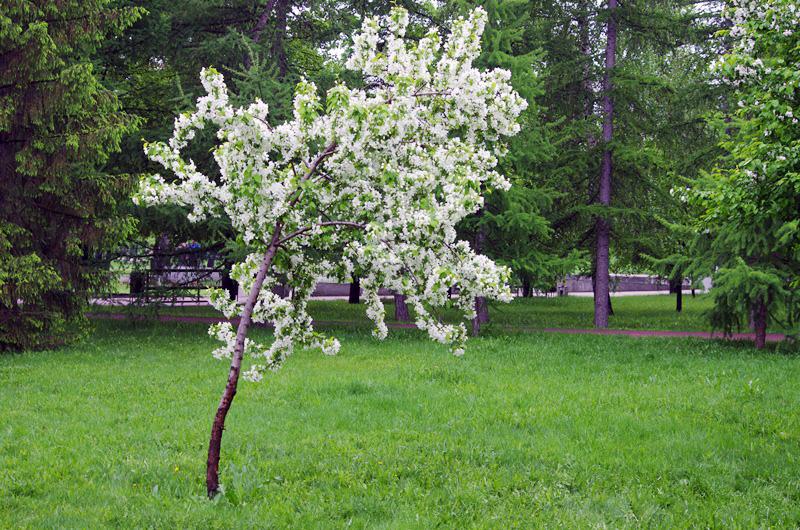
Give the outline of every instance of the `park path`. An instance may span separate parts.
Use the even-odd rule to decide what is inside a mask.
[[[754,333],[734,333],[727,336],[720,332],[688,331],[638,330],[578,328],[533,328],[513,326],[506,326],[502,329],[518,332],[536,332],[566,334],[617,335],[641,338],[653,337],[672,338],[688,338],[741,340],[754,341]],[[157,321],[162,322],[195,323],[210,324],[228,321],[238,325],[238,318],[228,320],[221,317],[195,316],[157,315]],[[119,320],[130,320],[130,315],[122,313],[88,313],[88,317],[94,319]],[[327,320],[325,321],[315,321],[315,325],[326,326],[352,326],[354,322]],[[387,327],[397,329],[415,329],[416,325],[409,323],[387,322]],[[785,335],[778,333],[769,333],[765,339],[769,342],[779,342],[785,339]],[[255,324],[264,327],[272,327],[264,324]]]

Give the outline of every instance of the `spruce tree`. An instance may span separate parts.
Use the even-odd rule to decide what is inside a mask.
[[[78,334],[84,319],[82,312],[89,295],[99,289],[107,275],[95,263],[96,254],[109,247],[131,228],[130,220],[117,215],[117,203],[132,187],[128,175],[110,174],[102,169],[110,153],[119,149],[122,136],[135,128],[136,119],[121,111],[116,95],[99,80],[93,60],[103,39],[114,38],[141,15],[140,9],[113,9],[109,0],[84,0],[80,2],[5,0],[0,25],[0,234],[0,349],[37,348],[61,344]]]

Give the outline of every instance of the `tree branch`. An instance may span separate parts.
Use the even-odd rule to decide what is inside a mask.
[[[347,221],[330,221],[328,222],[323,222],[316,225],[301,228],[279,240],[277,244],[279,246],[288,241],[294,238],[307,233],[316,227],[342,226],[351,228],[362,229],[366,228],[366,224]]]

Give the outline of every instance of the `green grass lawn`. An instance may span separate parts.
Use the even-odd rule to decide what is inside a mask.
[[[613,302],[615,313],[611,318],[610,327],[618,329],[641,329],[691,331],[707,331],[711,328],[703,313],[712,307],[711,296],[684,297],[684,307],[681,313],[676,313],[674,296],[664,295],[614,297]],[[500,328],[507,327],[530,329],[554,327],[573,328],[593,328],[593,300],[588,297],[566,297],[515,299],[511,304],[493,303],[490,310],[491,326]],[[350,304],[345,301],[326,301],[312,300],[309,304],[311,316],[320,321],[345,321],[353,325],[365,327],[371,325],[365,315],[365,306]],[[158,310],[159,315],[217,316],[221,315],[210,307],[163,307]],[[92,310],[96,312],[126,312],[125,307],[94,306]],[[394,309],[392,302],[386,302],[387,321],[393,321]],[[448,319],[456,319],[456,314],[451,312],[444,315]],[[142,309],[130,309],[141,315]]]
[[[228,367],[209,355],[213,344],[202,325],[98,323],[96,332],[83,343],[59,351],[0,355],[0,527],[143,527],[176,528],[318,527],[451,528],[478,527],[797,527],[800,515],[800,359],[712,341],[537,334],[484,337],[470,342],[464,358],[455,358],[414,331],[396,331],[382,344],[355,329],[342,336],[341,355],[332,358],[313,352],[296,352],[283,369],[258,384],[243,383],[230,415],[223,444],[222,480],[226,494],[213,504],[204,498],[204,465],[207,436]]]

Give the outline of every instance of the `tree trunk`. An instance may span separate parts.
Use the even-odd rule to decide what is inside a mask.
[[[249,292],[237,330],[235,345],[232,357],[228,380],[220,401],[212,426],[208,452],[206,478],[208,498],[214,498],[219,491],[219,464],[222,438],[225,419],[236,393],[243,355],[247,331],[251,322],[254,307],[277,249],[281,231],[281,225],[277,224],[270,244],[265,253],[252,287]]]
[[[360,284],[360,279],[354,276],[350,285],[348,302],[351,304],[360,304],[360,295],[361,291]]]
[[[675,293],[676,297],[676,312],[682,312],[682,291],[683,283],[681,278],[676,280],[670,280],[670,290]]]
[[[604,149],[599,182],[598,199],[599,204],[605,207],[610,206],[611,200],[612,160],[611,143],[613,139],[613,122],[614,106],[611,93],[612,87],[611,75],[615,66],[616,58],[617,25],[616,18],[617,0],[608,0],[609,17],[607,24],[607,38],[605,56],[605,71],[603,81],[603,99],[602,104],[604,113],[603,130],[603,137]],[[596,278],[594,306],[595,312],[595,328],[607,328],[610,310],[609,248],[610,244],[610,222],[605,211],[596,218]]]
[[[155,279],[155,283],[158,285],[165,283],[168,276],[164,270],[170,268],[171,257],[167,255],[170,254],[172,245],[168,233],[160,233],[153,249],[153,254],[151,258],[151,278]]]
[[[410,321],[409,311],[406,302],[406,296],[404,295],[395,293],[394,296],[395,320],[401,322],[405,322]]]
[[[591,68],[592,64],[592,60],[589,19],[589,4],[588,0],[582,0],[578,6],[578,13],[576,19],[578,27],[580,52],[583,60],[581,86],[581,90],[583,98],[583,116],[586,121],[587,133],[587,149],[592,149],[596,144],[596,138],[592,132],[590,123],[588,123],[589,118],[594,114],[594,100],[595,96],[591,81],[592,73]]]
[[[228,292],[229,299],[234,301],[238,299],[238,291],[239,287],[238,282],[231,278],[230,273],[231,269],[230,264],[226,264],[226,267],[222,275],[221,280],[221,288]]]
[[[764,348],[766,343],[767,317],[767,306],[763,299],[758,299],[755,303],[752,314],[755,334],[755,348],[760,350]]]
[[[475,297],[475,304],[476,316],[472,321],[472,332],[473,336],[479,335],[481,326],[489,321],[488,306],[485,297]],[[479,224],[475,234],[474,247],[474,251],[479,254],[484,251],[486,244],[486,230],[484,224]],[[483,208],[475,214],[479,218],[483,217]]]
[[[288,59],[285,48],[285,39],[287,31],[287,15],[289,8],[289,0],[278,0],[275,9],[275,31],[272,46],[272,54],[278,66],[279,79],[284,79],[288,71]]]
[[[268,0],[251,33],[251,38],[253,42],[258,43],[261,37],[261,35],[267,24],[275,6],[276,0]]]
[[[476,316],[472,321],[472,336],[478,336],[482,325],[489,322],[488,304],[485,297],[475,297],[475,306]]]
[[[530,279],[528,277],[524,277],[522,280],[522,296],[523,298],[527,298],[532,296],[532,292]]]
[[[253,29],[249,35],[254,43],[259,43],[262,33],[266,27],[277,0],[268,0],[268,1],[260,15]],[[246,53],[244,57],[244,64],[245,70],[249,70],[252,63],[250,55]]]

